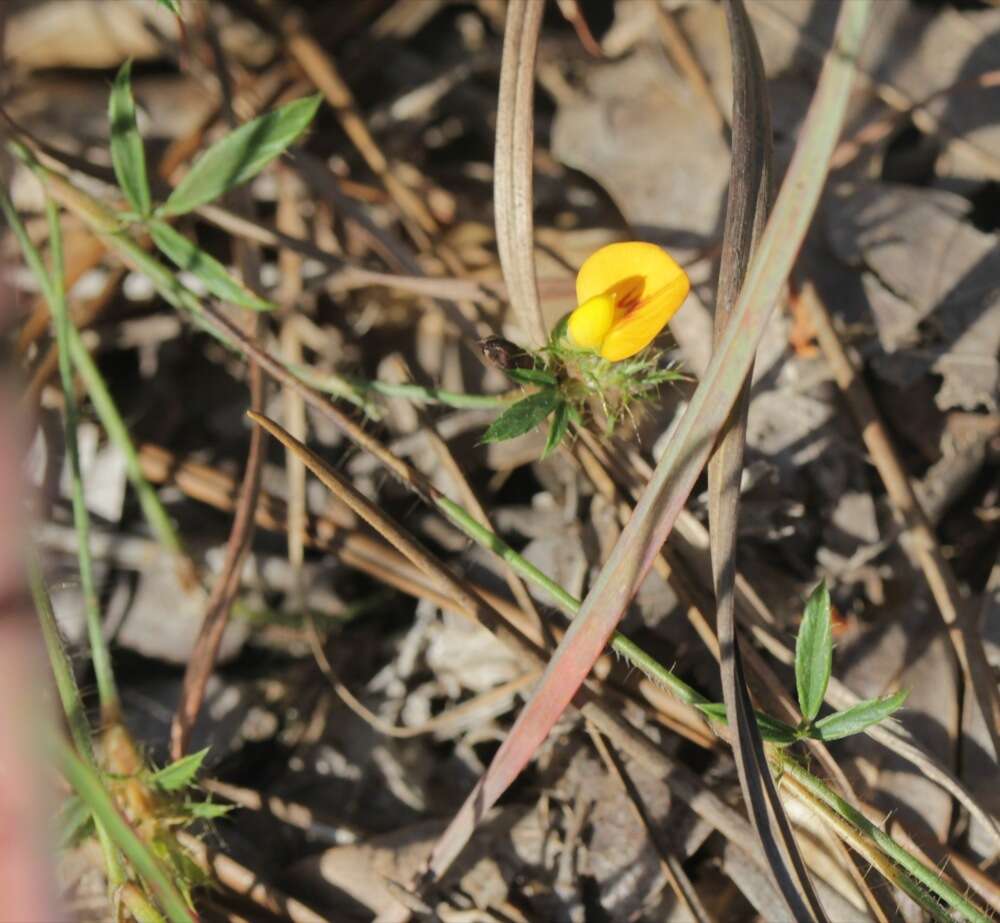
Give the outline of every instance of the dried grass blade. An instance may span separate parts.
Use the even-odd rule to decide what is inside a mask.
[[[494,167],[494,206],[498,252],[510,300],[534,346],[543,346],[547,338],[537,287],[533,247],[533,117],[534,71],[539,30],[544,9],[544,0],[524,0],[508,5],[500,75]]]
[[[710,537],[723,696],[733,735],[733,750],[743,794],[777,888],[795,919],[825,919],[823,911],[809,879],[773,781],[744,676],[735,623],[736,542],[752,368],[752,364],[708,469]],[[741,0],[728,0],[725,7],[731,47],[734,90],[732,125],[732,162],[715,317],[715,341],[720,342],[730,321],[753,252],[763,231],[770,204],[773,167],[770,110],[762,60],[756,38]]]
[[[450,825],[431,858],[430,872],[440,876],[459,852],[464,840],[455,839],[454,831],[472,832],[468,822],[490,808],[525,766],[580,687],[659,552],[698,477],[738,397],[765,326],[791,268],[818,201],[843,118],[871,0],[857,0],[842,7],[834,47],[826,63],[800,135],[800,141],[727,330],[667,450],[660,461],[631,518],[578,615],[550,661],[543,678],[488,769]]]

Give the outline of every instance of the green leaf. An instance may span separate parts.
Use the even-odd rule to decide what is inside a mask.
[[[508,440],[524,434],[538,425],[554,410],[561,400],[557,391],[553,389],[546,389],[531,395],[515,403],[501,414],[484,433],[480,441],[481,444]]]
[[[566,401],[561,400],[557,405],[551,421],[547,441],[541,456],[542,460],[550,455],[558,446],[567,432],[570,420],[569,405]]]
[[[69,796],[62,804],[56,817],[58,842],[61,849],[68,848],[81,840],[87,833],[90,827],[91,813],[89,806],[78,796],[74,794]]]
[[[796,729],[789,725],[760,711],[755,711],[757,724],[763,739],[781,746],[786,746],[795,742],[799,738]],[[695,707],[714,720],[728,724],[728,720],[724,703],[695,703]]]
[[[569,317],[572,312],[567,312],[557,323],[550,334],[549,345],[557,345],[566,338],[567,334]]]
[[[213,820],[226,815],[233,809],[233,805],[227,805],[211,802],[198,802],[186,801],[184,804],[184,812],[192,818],[208,820]]]
[[[557,382],[554,375],[546,371],[539,369],[524,369],[512,368],[506,370],[506,374],[513,380],[521,384],[551,386],[555,386]]]
[[[274,303],[260,298],[231,276],[222,264],[185,237],[167,223],[154,219],[148,222],[148,229],[157,248],[181,269],[191,272],[203,283],[209,292],[224,301],[257,311],[269,311],[277,308]]]
[[[181,16],[181,12],[179,0],[157,0],[157,2],[175,15],[179,17]]]
[[[908,695],[908,690],[902,690],[889,697],[863,701],[843,711],[837,712],[818,721],[811,730],[809,736],[822,741],[832,741],[856,734],[873,725],[889,717],[903,705]]]
[[[221,196],[233,188],[249,180],[288,148],[306,129],[318,110],[322,97],[318,94],[291,102],[240,127],[222,138],[201,155],[158,211],[161,217],[186,213]]]
[[[829,594],[825,582],[821,582],[809,597],[796,642],[795,663],[796,684],[800,709],[806,722],[811,724],[820,710],[830,677],[832,666],[832,631]]]
[[[159,788],[165,791],[178,791],[192,784],[209,749],[208,747],[188,755],[168,765],[152,774],[150,781]]]
[[[134,210],[144,217],[150,213],[151,203],[143,143],[137,127],[134,102],[131,86],[131,60],[127,60],[120,68],[113,84],[109,102],[110,147],[113,166],[118,184]]]

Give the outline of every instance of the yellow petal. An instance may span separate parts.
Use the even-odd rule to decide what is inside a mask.
[[[586,349],[598,349],[602,344],[614,321],[615,315],[615,303],[611,296],[599,294],[583,301],[571,314],[567,323],[567,332],[571,341],[577,346]]]
[[[618,361],[632,356],[650,344],[680,307],[690,290],[690,281],[683,271],[678,266],[678,272],[670,280],[620,320],[616,321],[603,340],[600,350],[602,357],[610,361]]]
[[[582,265],[577,276],[576,286],[578,303],[582,304],[596,295],[609,294],[620,304],[624,302],[636,302],[658,292],[685,272],[662,248],[648,242],[622,242],[608,245],[597,250]]]

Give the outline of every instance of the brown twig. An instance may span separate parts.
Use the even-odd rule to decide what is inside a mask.
[[[648,0],[653,4],[663,43],[671,60],[687,80],[703,103],[705,109],[721,135],[726,136],[729,130],[727,117],[716,96],[707,77],[692,48],[691,44],[678,23],[675,14],[666,8],[657,0]]]
[[[885,104],[898,112],[907,114],[921,131],[942,137],[957,150],[969,156],[984,172],[987,177],[994,179],[1000,178],[1000,158],[994,153],[951,132],[922,102],[916,102],[892,84],[879,80],[859,67],[856,70],[856,79],[873,90]],[[826,53],[821,41],[802,30],[781,11],[780,5],[754,4],[752,8],[754,17],[784,31],[786,35],[792,33],[801,48],[821,60]]]
[[[329,918],[321,915],[302,902],[286,894],[263,880],[260,875],[220,851],[209,848],[199,838],[180,830],[177,835],[178,840],[195,863],[231,891],[245,897],[268,912],[295,923],[328,923]]]
[[[478,522],[489,529],[495,531],[487,513],[447,443],[438,432],[434,424],[419,406],[413,405],[413,411],[427,440],[461,496],[462,504]],[[534,620],[541,636],[546,638],[547,646],[552,646],[551,634],[520,577],[504,561],[503,568],[506,581],[519,607]],[[409,377],[409,372],[402,357],[396,356],[404,376]]]
[[[437,231],[437,222],[418,197],[397,177],[356,108],[351,90],[341,76],[333,60],[304,29],[296,13],[285,14],[276,24],[284,37],[288,51],[331,105],[344,130],[369,167],[379,178],[398,207],[405,226],[419,247],[426,250],[431,236]]]

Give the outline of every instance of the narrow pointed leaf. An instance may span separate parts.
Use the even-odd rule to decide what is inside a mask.
[[[212,802],[195,802],[189,801],[184,804],[185,813],[194,818],[209,820],[213,820],[225,816],[232,811],[233,806]]]
[[[545,458],[558,447],[568,429],[569,421],[569,405],[564,401],[560,401],[556,407],[551,420],[547,442],[541,457]]]
[[[113,167],[118,184],[134,210],[144,216],[150,214],[151,202],[143,144],[137,125],[134,101],[131,86],[131,60],[127,60],[120,68],[114,82],[109,101],[110,148]]]
[[[809,597],[797,638],[795,656],[795,673],[799,705],[804,719],[811,723],[819,712],[828,685],[832,667],[832,654],[833,644],[829,594],[826,584],[822,581]]]
[[[90,827],[91,815],[90,809],[78,795],[72,795],[63,802],[56,817],[58,843],[60,848],[66,849],[78,842],[87,832]]]
[[[179,268],[190,272],[201,281],[209,292],[221,300],[257,311],[268,311],[276,309],[275,303],[260,298],[231,276],[222,264],[166,223],[155,219],[148,222],[148,229],[157,248]]]
[[[503,441],[525,434],[538,425],[556,408],[560,401],[558,393],[553,389],[547,389],[531,395],[517,402],[501,414],[484,433],[480,441],[484,443]]]
[[[285,151],[306,129],[314,117],[322,99],[319,94],[291,102],[240,127],[222,138],[201,155],[158,212],[162,216],[183,214],[214,200],[258,174],[265,166]]]
[[[570,702],[598,658],[660,550],[698,478],[740,392],[760,340],[790,272],[820,196],[832,152],[839,136],[871,5],[867,0],[842,5],[834,41],[836,50],[828,54],[788,171],[733,313],[733,317],[671,441],[660,460],[629,521],[566,635],[557,647],[537,687],[485,773],[452,820],[432,854],[427,871],[437,878],[452,864],[476,823],[517,777]]]
[[[837,712],[818,721],[811,730],[810,737],[824,741],[832,741],[859,733],[867,728],[888,718],[903,705],[908,695],[908,690],[902,690],[889,697],[863,701],[843,711]]]
[[[157,787],[166,791],[178,791],[192,784],[209,749],[206,747],[200,751],[190,754],[171,763],[151,775],[151,780]]]

